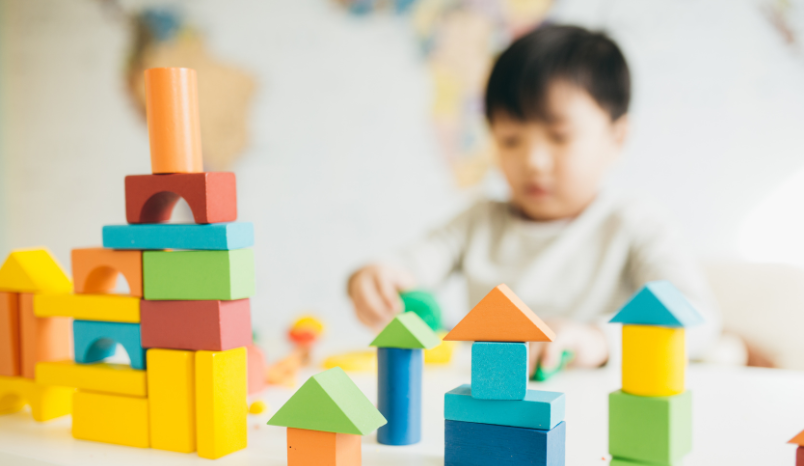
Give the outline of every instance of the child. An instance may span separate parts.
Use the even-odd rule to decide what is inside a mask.
[[[619,199],[602,190],[604,179],[619,157],[628,132],[630,77],[628,67],[619,47],[607,36],[576,27],[546,25],[520,38],[499,57],[492,70],[486,89],[485,111],[498,154],[500,168],[510,188],[510,202],[481,201],[390,260],[363,267],[352,275],[347,287],[360,322],[379,329],[402,309],[397,292],[414,287],[434,288],[455,271],[465,275],[471,306],[499,283],[505,283],[558,334],[554,343],[531,345],[531,372],[539,359],[547,371],[558,365],[563,350],[573,350],[575,367],[599,367],[608,360],[610,343],[603,333],[604,324],[645,282],[662,279],[671,281],[697,306],[707,323],[688,331],[688,349],[692,357],[699,356],[718,336],[721,322],[700,269],[656,210],[633,200]]]

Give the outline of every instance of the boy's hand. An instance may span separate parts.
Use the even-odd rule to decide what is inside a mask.
[[[401,311],[403,305],[398,292],[414,287],[414,279],[409,273],[403,270],[388,266],[375,264],[364,267],[353,274],[348,281],[348,293],[353,303],[357,317],[362,323],[376,331],[381,330],[395,315]]]
[[[570,365],[575,367],[588,368],[595,368],[600,366],[608,360],[608,344],[604,334],[597,326],[579,323],[565,319],[556,319],[545,322],[556,334],[556,339],[551,343],[531,342],[529,350],[529,376],[534,373],[540,360],[544,369],[549,371],[557,367],[560,362],[562,354],[566,349],[573,352],[575,356]]]

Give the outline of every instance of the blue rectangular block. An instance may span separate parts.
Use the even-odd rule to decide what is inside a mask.
[[[129,357],[131,367],[135,369],[146,370],[145,349],[141,346],[140,324],[112,322],[75,320],[73,323],[74,355],[76,363],[91,363],[100,361],[114,355],[117,343],[123,346]]]
[[[148,224],[112,225],[103,227],[103,246],[107,248],[122,249],[156,250],[165,249],[212,250],[226,250],[239,249],[253,246],[254,240],[253,224],[248,222],[234,222],[232,223],[197,224]]]
[[[422,392],[422,378],[424,361],[423,350],[417,349],[385,348],[381,347],[377,349],[378,367],[378,409],[388,422],[377,430],[377,440],[379,444],[394,445],[408,445],[417,443],[421,440]]]
[[[472,370],[471,381],[471,391],[474,398],[490,400],[524,400],[527,392],[528,370],[528,343],[496,342],[475,342],[472,346],[472,353],[471,366]]]
[[[542,430],[445,420],[445,466],[565,466],[565,423],[561,422],[552,430]]]
[[[464,384],[446,393],[445,398],[444,415],[447,420],[546,430],[551,429],[564,420],[565,412],[565,397],[563,393],[532,390],[528,390],[524,400],[512,401],[476,399],[472,395],[472,390],[470,384]]]

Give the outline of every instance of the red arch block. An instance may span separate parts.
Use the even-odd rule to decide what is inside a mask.
[[[199,173],[164,174],[152,175],[130,175],[125,178],[126,204],[127,223],[160,223],[168,221],[179,198],[184,198],[192,210],[195,223],[214,223],[236,221],[237,215],[236,182],[234,172],[206,172]]]

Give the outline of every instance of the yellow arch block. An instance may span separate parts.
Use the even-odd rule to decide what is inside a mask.
[[[30,405],[33,418],[37,421],[41,422],[57,418],[72,413],[72,397],[75,389],[66,387],[42,385],[24,377],[0,377],[0,415],[17,412],[23,409],[25,405]]]
[[[673,328],[654,326],[632,325],[624,325],[622,331],[622,391],[633,395],[644,396],[671,396],[683,393],[685,385],[685,372],[687,360],[685,349],[685,334],[683,328]]]

